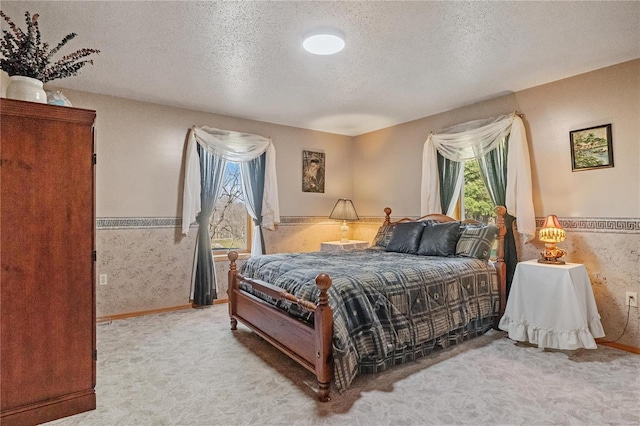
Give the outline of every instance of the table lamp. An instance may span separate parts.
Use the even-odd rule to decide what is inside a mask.
[[[359,220],[359,218],[351,200],[349,199],[339,199],[335,205],[329,217],[331,219],[342,220],[343,224],[341,227],[342,237],[340,241],[342,243],[346,243],[350,241],[347,237],[348,231],[348,227],[346,221],[352,221]]]
[[[558,259],[566,255],[566,251],[556,247],[555,243],[564,241],[566,237],[566,234],[559,221],[556,215],[548,215],[542,227],[539,232],[539,240],[545,243],[545,249],[541,251],[541,258],[537,260],[540,263],[561,265],[566,263]]]

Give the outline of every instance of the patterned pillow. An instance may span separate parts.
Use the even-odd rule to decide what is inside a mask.
[[[490,256],[492,247],[498,235],[498,228],[494,225],[486,225],[478,226],[468,225],[463,228],[456,247],[456,254],[461,256],[477,258],[483,260],[488,260]]]
[[[391,224],[389,225],[384,225],[380,227],[375,237],[372,246],[386,247],[391,239],[394,230],[397,224]]]

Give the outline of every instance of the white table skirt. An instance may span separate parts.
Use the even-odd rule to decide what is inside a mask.
[[[582,264],[548,265],[533,260],[518,263],[514,276],[504,315],[499,324],[499,328],[509,333],[509,338],[519,341],[527,341],[543,348],[552,348],[570,350],[581,348],[593,349],[597,348],[594,338],[604,337],[604,332],[587,272]]]

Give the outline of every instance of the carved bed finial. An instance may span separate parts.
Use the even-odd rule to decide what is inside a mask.
[[[231,269],[235,270],[236,268],[236,261],[238,258],[238,252],[234,251],[230,251],[227,256],[231,263]]]
[[[387,207],[384,209],[385,215],[384,225],[389,225],[390,223],[390,216],[392,211],[391,208]]]
[[[496,206],[494,210],[496,214],[496,215],[500,216],[504,216],[506,213],[506,209],[504,206],[498,205],[500,206]]]
[[[328,305],[328,295],[327,290],[332,286],[332,281],[328,274],[322,273],[317,276],[315,280],[316,286],[320,289],[320,293],[318,299],[318,305]]]

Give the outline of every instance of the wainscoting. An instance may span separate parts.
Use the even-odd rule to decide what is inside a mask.
[[[189,301],[196,229],[193,225],[188,237],[181,236],[179,218],[98,218],[97,225],[98,274],[107,274],[109,284],[97,287],[97,317],[106,317],[187,305]],[[590,276],[594,292],[607,336],[604,340],[615,340],[621,333],[627,319],[627,308],[624,304],[625,291],[639,292],[640,262],[640,218],[559,218],[567,233],[567,240],[558,245],[568,251],[567,262],[585,263]],[[321,242],[340,239],[340,223],[323,217],[283,217],[276,231],[265,231],[265,241],[268,253],[285,252],[306,252],[318,250]],[[350,238],[371,241],[383,221],[383,217],[368,217],[350,225]],[[640,311],[631,307],[626,333],[617,343],[640,349]],[[226,299],[228,260],[223,256],[215,259],[219,299]],[[535,240],[529,244],[518,241],[520,260],[536,259],[544,244]],[[537,218],[538,227],[544,218]]]
[[[181,235],[179,219],[171,218],[127,218],[123,219],[99,218],[97,222],[96,242],[97,254],[97,274],[107,274],[107,285],[96,285],[97,301],[96,314],[98,318],[185,305],[189,304],[192,268],[197,228],[192,228],[187,238]]]
[[[189,305],[197,226],[193,224],[187,237],[181,235],[181,221],[177,218],[148,218],[98,218],[96,235],[97,259],[97,274],[107,274],[107,285],[97,285],[97,318],[104,318]],[[329,220],[325,217],[283,217],[276,231],[264,231],[265,243],[268,253],[285,252],[305,252],[318,250],[322,241],[340,239],[340,222]],[[225,256],[215,256],[215,264],[219,299],[226,299],[228,262]],[[244,262],[241,255],[238,266]]]

